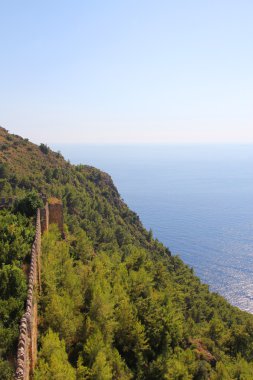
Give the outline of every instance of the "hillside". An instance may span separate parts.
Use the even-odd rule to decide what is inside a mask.
[[[74,166],[64,160],[61,154],[52,151],[42,144],[40,147],[18,136],[10,134],[4,129],[0,127],[0,161],[7,174],[1,176],[1,169],[0,172],[0,196],[16,196],[21,197],[29,191],[34,190],[42,194],[49,196],[55,196],[63,199],[66,212],[66,220],[70,230],[74,228],[75,223],[81,223],[97,244],[106,243],[108,239],[104,236],[105,232],[98,230],[98,225],[109,228],[107,232],[109,235],[112,224],[118,225],[118,236],[122,228],[126,229],[129,240],[136,239],[145,246],[148,245],[147,238],[149,234],[142,226],[137,215],[133,212],[129,210],[122,200],[109,175],[97,169],[84,165]],[[163,251],[167,251],[162,245],[158,244]]]
[[[30,243],[33,230],[31,226],[32,218],[27,215],[20,215],[21,208],[17,206],[27,195],[53,197],[63,199],[66,237],[63,241],[54,225],[42,238],[42,293],[40,297],[40,347],[38,364],[35,376],[36,380],[55,379],[109,379],[247,379],[253,379],[253,316],[233,307],[222,297],[209,291],[207,285],[202,284],[191,269],[159,242],[153,239],[151,232],[145,230],[136,214],[130,210],[122,200],[109,175],[89,166],[81,165],[75,166],[65,161],[61,154],[53,152],[45,145],[38,146],[21,137],[9,134],[5,129],[0,128],[0,197],[15,197],[14,207],[8,211],[0,211],[2,223],[10,233],[9,225],[15,225],[14,238],[2,233],[0,237],[0,247],[10,241],[22,241],[25,248]],[[14,266],[23,271],[22,289],[15,293],[18,300],[18,310],[15,315],[15,322],[21,313],[24,300],[24,267],[28,259],[23,252],[17,259],[1,260],[0,274],[6,278],[7,265]],[[16,331],[7,351],[0,344],[0,368],[4,369],[1,379],[10,379],[15,351]],[[1,305],[0,333],[3,338],[17,327],[10,323],[5,301],[9,297],[8,281],[5,293],[0,293]],[[8,245],[8,256],[13,249]],[[24,226],[29,233],[25,237]]]

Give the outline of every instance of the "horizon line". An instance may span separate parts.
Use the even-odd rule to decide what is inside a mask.
[[[70,145],[81,146],[85,145],[88,146],[170,146],[175,145],[173,146],[180,145],[226,145],[253,145],[253,141],[247,142],[208,142],[202,141],[204,142],[126,142],[103,142],[51,142],[46,144],[51,145],[59,145],[72,146]]]

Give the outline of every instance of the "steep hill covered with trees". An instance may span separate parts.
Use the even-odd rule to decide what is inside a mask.
[[[108,175],[94,168],[82,165],[74,166],[64,160],[60,153],[54,153],[45,145],[37,146],[0,128],[0,197],[14,197],[15,201],[11,211],[0,211],[0,215],[8,229],[14,223],[26,227],[27,235],[22,236],[22,244],[29,244],[33,233],[29,212],[43,193],[46,197],[54,196],[62,199],[64,206],[66,239],[62,239],[54,225],[43,237],[42,248],[42,293],[40,297],[40,324],[39,357],[35,379],[98,379],[217,379],[253,379],[253,316],[231,306],[221,296],[209,292],[208,286],[201,283],[192,270],[160,243],[152,238],[152,234],[144,229],[137,215],[127,208]],[[13,340],[7,352],[0,347],[1,366],[5,369],[8,361],[11,365],[14,352],[17,324],[5,322],[3,315],[8,319],[10,312],[5,303],[5,298],[11,296],[8,290],[0,293],[1,316],[0,323],[0,334],[6,339],[8,329],[13,332]],[[0,250],[0,275],[12,265],[17,266],[21,280],[14,284],[18,301],[16,318],[22,314],[23,292],[25,288],[25,254],[7,261]],[[0,246],[5,244],[4,235],[0,233]],[[10,379],[10,370],[6,370],[3,379]],[[10,289],[8,284],[4,287]]]

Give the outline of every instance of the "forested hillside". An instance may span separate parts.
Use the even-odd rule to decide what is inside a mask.
[[[4,210],[0,212],[0,379],[10,379],[13,371],[13,364],[17,349],[17,342],[19,330],[19,324],[24,308],[24,304],[27,292],[26,275],[29,258],[28,256],[34,235],[34,229],[31,221],[26,217],[19,214],[16,215],[10,211]]]
[[[65,240],[54,225],[44,234],[42,244],[42,291],[39,302],[40,327],[39,348],[39,358],[35,376],[37,380],[92,379],[96,380],[123,379],[207,379],[253,379],[253,316],[231,306],[220,296],[211,292],[178,257],[172,255],[168,249],[152,237],[152,233],[144,229],[137,215],[130,210],[122,200],[109,175],[90,167],[81,165],[75,166],[65,161],[59,152],[54,154],[45,144],[37,146],[0,128],[0,197],[14,197],[12,209],[8,211],[0,211],[1,224],[0,235],[0,278],[8,279],[7,273],[14,271],[18,280],[11,282],[0,280],[0,306],[0,342],[10,340],[9,344],[0,345],[0,365],[6,370],[0,379],[10,379],[18,327],[18,319],[23,312],[26,287],[25,278],[28,248],[33,236],[32,211],[38,205],[41,195],[58,197],[63,200],[65,223]],[[14,320],[8,301],[11,296],[16,304]],[[7,248],[15,241],[20,242],[21,249]],[[13,230],[14,241],[7,235]]]

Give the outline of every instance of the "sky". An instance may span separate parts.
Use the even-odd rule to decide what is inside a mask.
[[[38,143],[136,144],[144,143],[253,143],[253,0],[247,0],[99,0],[54,0],[32,1],[9,0],[0,2],[0,126]]]

